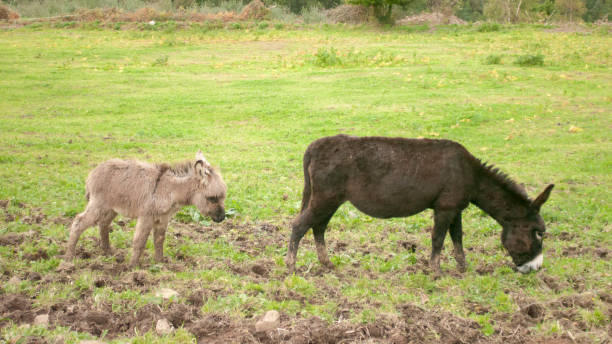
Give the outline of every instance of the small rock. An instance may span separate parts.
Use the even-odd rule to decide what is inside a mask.
[[[42,315],[37,315],[34,319],[34,325],[40,325],[45,326],[49,324],[49,314],[40,314]]]
[[[21,280],[18,276],[14,276],[10,278],[8,282],[10,284],[17,284],[21,282]]]
[[[164,299],[168,299],[172,297],[178,296],[179,294],[178,292],[172,289],[168,288],[161,288],[161,289],[157,291],[155,295],[158,297],[162,297]]]
[[[278,327],[279,323],[280,316],[279,312],[275,310],[267,311],[262,320],[257,322],[255,326],[256,332],[263,332],[276,329]]]
[[[170,324],[168,320],[164,318],[157,321],[156,327],[155,329],[157,334],[160,335],[165,335],[173,332],[174,331],[174,327]]]

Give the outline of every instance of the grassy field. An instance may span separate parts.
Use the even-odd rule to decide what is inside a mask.
[[[481,32],[475,27],[414,27],[387,29],[335,26],[282,28],[279,24],[219,29],[196,25],[182,30],[168,23],[139,29],[101,28],[94,24],[63,29],[44,24],[0,30],[0,226],[0,343],[42,339],[72,343],[97,337],[108,342],[275,342],[501,342],[599,343],[612,336],[612,210],[612,55],[612,37],[605,29],[594,27],[584,32],[564,32],[545,26],[502,27],[499,31]],[[305,148],[315,138],[337,134],[443,138],[459,141],[478,157],[494,164],[525,186],[533,197],[550,182],[557,185],[541,212],[547,224],[544,270],[526,275],[514,272],[500,241],[500,225],[472,205],[464,212],[464,243],[469,267],[465,275],[456,272],[449,238],[442,259],[443,277],[434,281],[425,263],[430,253],[431,211],[403,219],[380,220],[368,217],[346,203],[332,219],[326,236],[335,271],[326,271],[318,263],[311,233],[304,238],[298,257],[298,275],[288,276],[283,262],[292,219],[299,210],[303,181],[301,161]],[[191,159],[199,147],[221,171],[228,185],[227,210],[233,217],[216,225],[185,208],[171,223],[165,246],[168,263],[154,264],[150,240],[140,271],[127,271],[134,220],[117,218],[110,238],[115,255],[102,257],[96,229],[87,230],[79,242],[75,271],[57,271],[72,217],[85,207],[84,184],[89,169],[112,156],[159,162]],[[270,308],[281,311],[281,330],[265,334],[254,333],[253,324]],[[157,319],[168,319],[178,330],[161,337],[154,333]],[[160,288],[171,288],[180,294],[167,299],[155,295]],[[49,314],[49,325],[33,325],[35,315]]]

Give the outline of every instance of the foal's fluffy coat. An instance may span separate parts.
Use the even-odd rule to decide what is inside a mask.
[[[76,216],[71,228],[65,258],[70,261],[74,256],[77,241],[82,232],[93,225],[98,224],[100,231],[102,249],[106,254],[110,253],[109,233],[111,222],[118,213],[124,216],[138,219],[133,241],[133,254],[130,261],[130,267],[136,266],[151,229],[154,229],[155,260],[159,261],[163,260],[163,243],[168,222],[172,215],[185,205],[195,205],[202,214],[209,216],[218,223],[225,218],[224,202],[226,195],[226,186],[219,172],[214,170],[199,150],[194,161],[187,161],[173,165],[163,164],[153,164],[137,161],[112,159],[101,164],[91,171],[86,183],[86,195],[89,202],[84,212]]]

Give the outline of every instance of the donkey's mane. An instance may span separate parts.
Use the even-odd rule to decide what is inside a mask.
[[[504,189],[510,192],[518,198],[522,200],[527,203],[531,203],[532,201],[527,194],[524,188],[511,179],[508,175],[501,171],[496,167],[494,165],[483,162],[478,159],[476,159],[480,167],[480,171],[485,175],[489,177],[495,181]]]
[[[162,172],[159,174],[163,174],[166,170],[174,175],[179,177],[184,176],[188,176],[192,174],[194,170],[194,166],[195,166],[193,162],[189,160],[184,161],[175,163],[171,165],[165,164],[159,164],[158,166]]]

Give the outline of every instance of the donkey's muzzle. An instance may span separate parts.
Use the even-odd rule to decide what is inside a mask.
[[[530,261],[519,266],[517,266],[517,270],[522,273],[528,273],[533,270],[534,271],[535,271],[539,270],[542,265],[543,261],[543,254],[541,253],[534,258]]]
[[[218,223],[223,221],[225,218],[225,213],[223,212],[220,213],[215,215],[211,217],[213,221]]]

